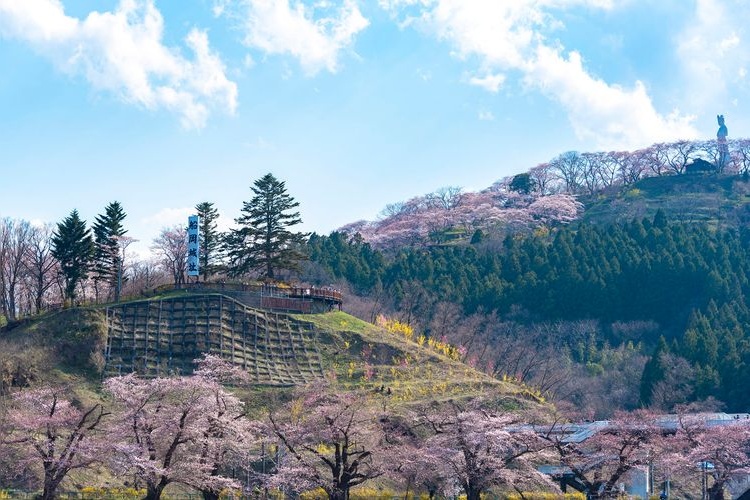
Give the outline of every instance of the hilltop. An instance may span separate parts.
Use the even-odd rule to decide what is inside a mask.
[[[659,209],[664,212],[668,219],[676,221],[709,223],[714,226],[735,226],[746,221],[750,212],[750,181],[744,176],[692,175],[675,175],[644,178],[630,186],[607,190],[579,198],[585,207],[580,220],[597,224],[629,221],[646,217],[653,217]]]

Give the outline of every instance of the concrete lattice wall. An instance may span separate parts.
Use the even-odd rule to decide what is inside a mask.
[[[193,360],[205,353],[216,354],[247,370],[257,383],[273,385],[294,385],[308,382],[323,377],[321,359],[311,323],[296,320],[285,314],[251,308],[232,298],[216,294],[205,294],[123,304],[107,308],[108,335],[105,354],[106,363],[105,375],[116,375],[135,372],[145,376],[154,376],[191,373],[194,366]]]

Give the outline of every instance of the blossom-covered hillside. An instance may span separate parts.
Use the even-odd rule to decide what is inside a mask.
[[[378,221],[358,221],[342,227],[339,231],[352,235],[358,234],[367,242],[377,247],[386,247],[406,245],[443,243],[448,240],[470,238],[478,229],[485,232],[500,229],[517,229],[571,222],[581,215],[583,207],[572,194],[543,194],[539,192],[526,192],[511,190],[509,181],[501,181],[480,192],[464,192],[459,188],[444,188],[429,194],[413,198],[405,202],[388,205]]]

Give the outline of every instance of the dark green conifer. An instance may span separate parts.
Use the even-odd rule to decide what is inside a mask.
[[[219,251],[221,247],[221,236],[217,228],[218,211],[211,202],[203,202],[195,205],[196,213],[200,218],[199,235],[200,246],[199,257],[200,268],[203,276],[203,280],[207,281],[208,277],[215,273],[220,268],[217,264],[219,257]]]
[[[95,247],[93,268],[95,285],[97,286],[101,283],[108,285],[110,289],[114,291],[114,300],[119,301],[123,277],[123,257],[121,253],[121,238],[127,233],[122,224],[127,215],[119,202],[115,201],[107,205],[104,213],[97,216],[93,225],[94,243]]]
[[[289,228],[302,223],[299,212],[294,210],[300,205],[286,192],[285,183],[277,179],[269,173],[257,180],[251,188],[254,195],[250,201],[244,202],[241,216],[235,220],[240,227],[230,232],[227,241],[228,256],[230,260],[230,274],[237,276],[245,275],[256,270],[264,277],[274,279],[279,270],[298,270],[300,262],[307,258],[301,249],[307,238],[307,233],[293,233]]]
[[[90,231],[86,227],[86,222],[81,220],[77,210],[73,210],[69,216],[57,224],[57,227],[52,236],[52,255],[60,263],[60,270],[64,283],[64,292],[66,300],[75,301],[76,288],[81,281],[85,279],[90,269],[94,246]]]

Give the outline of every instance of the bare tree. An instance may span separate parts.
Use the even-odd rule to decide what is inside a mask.
[[[18,312],[18,303],[17,303],[19,288],[24,278],[25,269],[24,262],[30,243],[32,227],[28,222],[6,218],[0,221],[0,294],[2,294],[2,313],[10,319],[16,319]]]
[[[585,189],[588,194],[593,194],[601,188],[601,172],[603,153],[597,153],[584,153],[580,154],[581,166],[581,180]]]
[[[170,277],[166,275],[164,271],[160,268],[161,264],[156,260],[152,259],[146,260],[134,260],[130,266],[130,278],[127,284],[126,293],[131,294],[136,294],[148,289],[152,289],[157,286],[165,283],[169,281]]]
[[[649,154],[647,150],[642,149],[631,152],[622,152],[618,153],[618,160],[619,166],[618,177],[625,186],[633,184],[641,179],[648,168]]]
[[[164,270],[168,273],[172,275],[174,284],[179,285],[185,283],[185,272],[187,261],[187,236],[186,229],[181,226],[174,226],[170,228],[163,228],[158,237],[153,242],[152,249],[157,255]]]
[[[550,165],[557,178],[563,183],[565,192],[574,194],[580,191],[582,184],[582,176],[584,167],[584,163],[579,152],[574,151],[570,151],[560,155],[551,161]]]
[[[697,150],[697,143],[694,141],[683,140],[667,144],[665,150],[666,156],[665,154],[666,165],[669,171],[679,175],[683,174],[687,165],[692,159]]]
[[[732,140],[730,143],[732,147],[732,152],[731,156],[736,159],[735,161],[738,173],[745,175],[744,174],[750,173],[750,139],[741,139],[737,140]]]
[[[647,166],[651,173],[656,176],[662,176],[668,174],[667,163],[667,151],[670,145],[663,143],[656,143],[643,150]]]
[[[555,183],[556,178],[554,174],[550,163],[543,163],[531,168],[528,172],[534,186],[540,195],[544,196],[555,193],[559,190]]]
[[[618,172],[620,171],[620,167],[625,155],[624,153],[612,151],[610,152],[602,153],[600,157],[600,163],[598,172],[601,186],[604,188],[610,187],[618,183]]]
[[[32,227],[24,263],[29,280],[29,288],[33,299],[36,312],[41,312],[45,304],[45,297],[49,296],[57,280],[58,270],[58,263],[52,255],[51,237],[54,229],[50,223],[45,225]],[[58,298],[62,302],[62,295]]]
[[[436,207],[448,210],[456,207],[461,203],[462,193],[462,188],[455,186],[449,186],[440,188],[434,192],[427,195],[425,200],[427,205]]]

